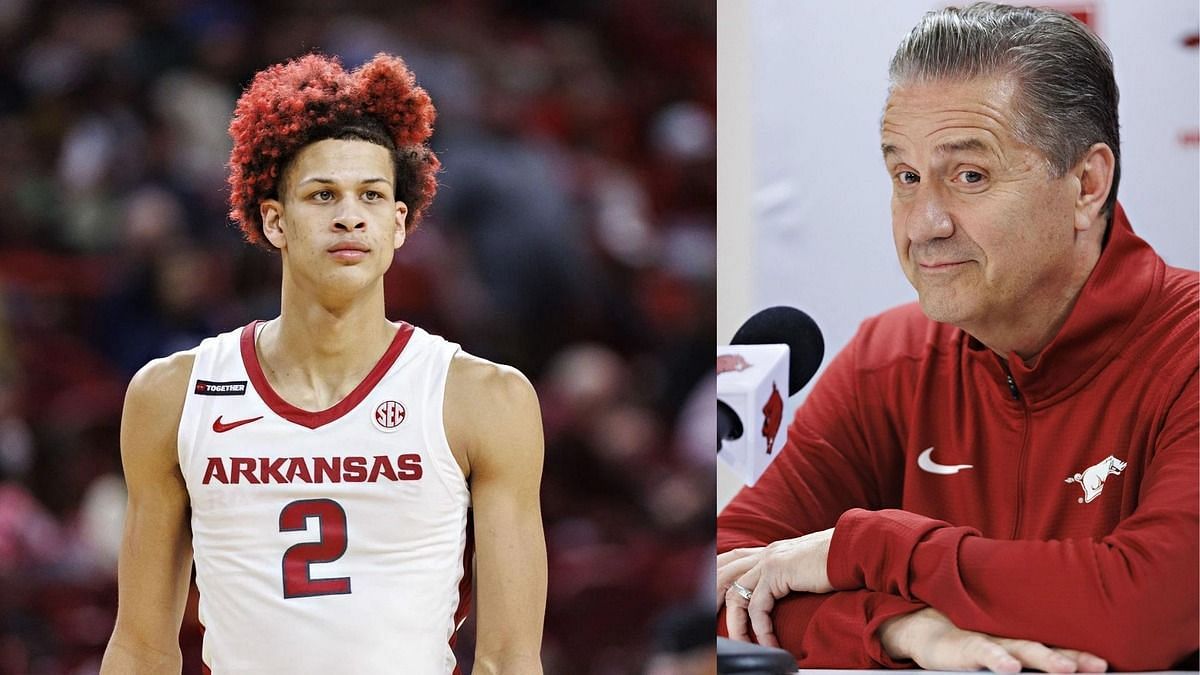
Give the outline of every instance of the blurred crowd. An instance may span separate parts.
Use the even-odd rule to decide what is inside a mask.
[[[0,673],[89,673],[97,671],[116,608],[115,568],[125,499],[117,435],[127,379],[144,363],[278,310],[279,257],[247,246],[226,219],[227,127],[235,100],[256,70],[312,50],[338,55],[351,68],[382,50],[403,56],[440,109],[433,145],[445,166],[432,212],[400,252],[387,278],[388,314],[444,335],[473,353],[519,367],[534,381],[542,403],[547,442],[543,502],[551,577],[543,658],[548,673],[596,674],[712,672],[715,379],[715,4],[692,0],[351,2],[343,1],[132,0],[124,2],[0,1]],[[200,673],[194,594],[181,636],[187,673]],[[470,666],[471,627],[459,642],[462,664]]]

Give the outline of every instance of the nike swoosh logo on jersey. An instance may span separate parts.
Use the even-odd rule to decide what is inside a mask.
[[[238,427],[244,425],[263,419],[263,416],[234,421],[229,423],[222,423],[222,416],[219,416],[213,423],[212,428],[214,432],[221,433],[226,432]]]
[[[932,458],[933,447],[931,446],[922,452],[918,458],[918,466],[923,470],[930,473],[944,475],[957,474],[960,470],[973,468],[973,465],[945,465],[935,462]]]

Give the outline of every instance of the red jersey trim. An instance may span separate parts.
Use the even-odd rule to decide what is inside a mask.
[[[240,344],[242,359],[252,386],[267,405],[275,414],[287,420],[310,429],[314,429],[340,419],[364,400],[399,357],[413,334],[414,326],[401,321],[399,329],[388,348],[367,376],[344,398],[333,406],[321,411],[308,411],[297,407],[282,399],[272,388],[266,378],[258,358],[255,346],[255,338],[259,321],[253,321],[242,329]]]
[[[463,554],[463,574],[459,586],[459,602],[453,618],[454,624],[454,629],[449,639],[449,646],[453,649],[457,641],[459,628],[469,613],[471,608],[474,550],[473,512],[468,509],[466,527],[466,539]],[[453,675],[462,675],[461,665],[456,663]]]

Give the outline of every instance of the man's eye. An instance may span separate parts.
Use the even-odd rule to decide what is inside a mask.
[[[322,190],[317,192],[313,193],[312,198],[318,201],[328,201],[332,199],[333,195],[332,191],[328,190]]]
[[[959,177],[963,183],[972,184],[981,182],[984,178],[983,174],[977,171],[966,170],[959,173]]]
[[[374,201],[382,199],[383,195],[379,192],[371,190],[364,192],[364,198],[370,201]]]
[[[897,180],[902,184],[914,184],[919,182],[919,177],[915,172],[909,171],[901,171],[896,176]]]

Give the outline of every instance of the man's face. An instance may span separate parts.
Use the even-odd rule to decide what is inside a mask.
[[[286,171],[279,200],[268,200],[263,203],[264,234],[282,253],[291,278],[298,282],[354,290],[381,277],[391,263],[394,250],[403,243],[406,206],[395,199],[392,157],[386,148],[366,141],[330,139],[310,144],[298,153]]]
[[[1005,77],[915,84],[894,88],[885,110],[882,129],[883,156],[893,182],[892,213],[894,239],[902,268],[917,291],[923,311],[933,320],[953,324],[970,331],[997,325],[1019,325],[1027,308],[1063,300],[1073,270],[1074,219],[1071,172],[1058,179],[1041,154],[1015,137],[1012,110],[1014,83]]]

